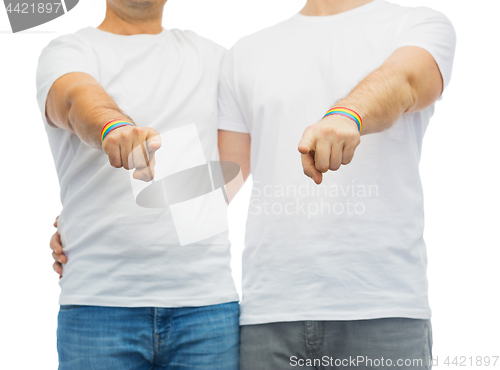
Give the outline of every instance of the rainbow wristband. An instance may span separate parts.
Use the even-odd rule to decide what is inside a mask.
[[[120,120],[111,120],[104,125],[101,131],[101,141],[103,141],[108,134],[112,131],[120,127],[129,125],[134,126],[136,126],[134,124],[126,121]]]
[[[358,113],[351,109],[343,107],[335,107],[333,108],[332,108],[325,114],[323,118],[324,118],[330,115],[342,115],[349,118],[354,121],[357,125],[358,126],[358,130],[361,131],[362,125],[362,121],[361,117]]]

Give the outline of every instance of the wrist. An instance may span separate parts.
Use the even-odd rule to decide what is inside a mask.
[[[336,105],[335,106],[328,110],[324,116],[323,118],[325,118],[333,116],[342,116],[350,120],[355,124],[358,131],[359,132],[361,132],[362,126],[362,119],[360,115],[354,110],[350,108],[342,106]]]
[[[113,131],[119,128],[129,126],[134,126],[136,125],[132,122],[127,120],[121,120],[117,119],[109,121],[102,127],[100,137],[102,143],[108,135]]]
[[[324,116],[322,120],[326,125],[330,125],[336,127],[343,127],[348,130],[350,131],[352,130],[355,134],[360,135],[360,132],[357,124],[351,119],[345,116],[341,115],[327,115],[329,116]]]

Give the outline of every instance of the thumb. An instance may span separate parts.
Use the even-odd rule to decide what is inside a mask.
[[[307,154],[310,152],[315,150],[315,144],[313,140],[313,139],[308,136],[304,136],[300,141],[298,145],[298,149],[301,154]]]
[[[161,138],[159,133],[155,130],[150,130],[152,131],[149,131],[146,137],[146,142],[147,150],[149,153],[153,153],[159,149],[160,149],[161,145]]]

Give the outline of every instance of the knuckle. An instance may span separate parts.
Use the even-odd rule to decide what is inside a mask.
[[[350,134],[349,134],[346,141],[351,144],[356,146],[359,145],[360,141],[360,138],[358,133],[352,133]]]
[[[117,139],[116,135],[111,135],[109,134],[106,138],[104,146],[107,147],[110,145],[114,146],[115,145],[116,145],[118,140]]]
[[[131,134],[135,136],[137,136],[141,133],[141,129],[139,127],[135,126],[131,126],[130,131]]]
[[[130,133],[129,130],[117,130],[117,134],[116,136],[118,141],[123,141],[129,138],[130,137]]]

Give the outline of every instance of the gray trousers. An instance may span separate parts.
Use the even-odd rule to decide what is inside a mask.
[[[424,370],[431,369],[432,347],[432,330],[430,320],[425,320],[402,318],[385,318],[381,319],[346,321],[310,321],[284,322],[254,325],[245,325],[240,327],[240,370],[331,369],[414,369]]]

